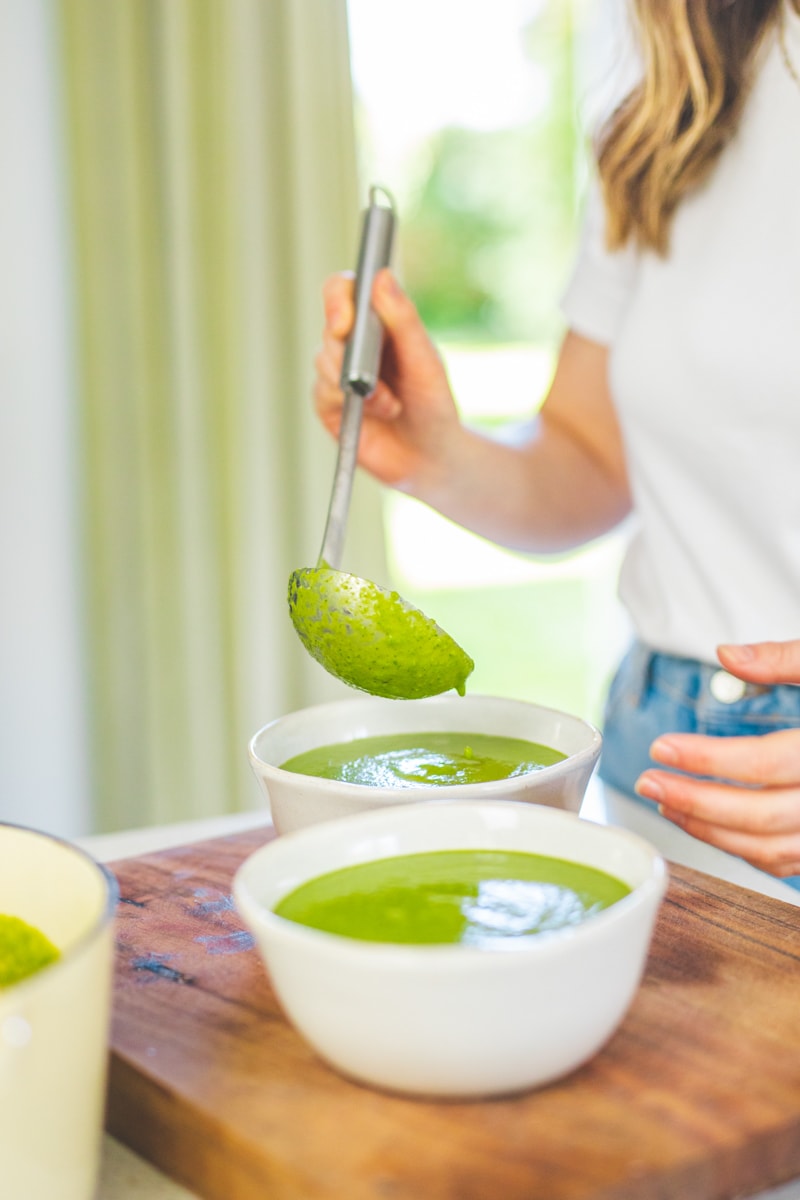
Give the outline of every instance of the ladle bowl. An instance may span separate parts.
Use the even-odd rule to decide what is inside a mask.
[[[463,696],[466,680],[475,665],[472,659],[438,624],[398,594],[357,576],[323,566],[295,570],[289,580],[289,607],[294,626],[308,652],[333,675],[353,687],[374,695],[394,699],[419,699],[454,689]]]

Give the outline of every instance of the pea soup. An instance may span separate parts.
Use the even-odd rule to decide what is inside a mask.
[[[38,929],[16,916],[0,914],[0,989],[17,983],[59,958],[59,951],[47,937]]]
[[[625,883],[597,869],[558,858],[518,851],[466,849],[428,852],[390,857],[344,868],[312,878],[281,899],[274,910],[279,916],[318,930],[368,942],[421,945],[456,944],[483,947],[549,933],[579,924],[624,897],[631,890]]]
[[[553,748],[523,739],[485,734],[431,731],[423,733],[402,733],[369,737],[318,747],[291,758],[282,764],[283,770],[367,786],[392,788],[433,787],[492,782],[529,773],[563,760],[566,756]]]

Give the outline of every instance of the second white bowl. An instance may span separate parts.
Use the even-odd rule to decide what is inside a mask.
[[[653,848],[630,832],[592,823],[573,814],[524,803],[441,802],[366,813],[276,839],[249,857],[234,879],[234,895],[239,910],[255,938],[284,1011],[307,1041],[333,1066],[363,1082],[400,1091],[437,1096],[466,1097],[509,1093],[545,1083],[568,1073],[596,1053],[619,1025],[636,991],[644,965],[656,914],[666,885],[666,866]],[[447,849],[505,849],[550,855],[603,870],[627,884],[632,892],[579,925],[491,950],[463,945],[399,945],[363,942],[311,929],[275,914],[276,902],[306,881],[330,871],[386,857]]]

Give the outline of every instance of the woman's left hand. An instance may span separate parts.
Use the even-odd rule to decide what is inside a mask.
[[[800,875],[800,727],[760,735],[730,738],[688,734],[669,734],[659,737],[650,748],[651,757],[671,771],[647,770],[637,779],[636,792],[658,803],[661,814],[693,836],[741,858],[775,876]],[[718,647],[718,656],[725,670],[747,681],[765,684],[800,684],[800,639],[787,642]],[[692,776],[715,777],[700,780]]]

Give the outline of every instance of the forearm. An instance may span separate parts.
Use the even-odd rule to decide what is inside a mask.
[[[359,446],[359,464],[383,483],[422,500],[456,522],[500,544],[528,552],[555,553],[579,545],[613,528],[631,509],[622,438],[608,384],[608,348],[569,330],[561,347],[551,388],[528,442],[514,446],[487,438],[461,424],[445,370],[413,304],[387,270],[377,275],[372,299],[386,334],[379,385],[365,403]],[[332,435],[338,436],[342,407],[340,379],[344,342],[352,322],[352,285],[337,276],[326,284],[326,326],[323,347],[317,357],[316,409]]]
[[[448,518],[495,542],[520,551],[545,554],[564,551],[597,537],[615,527],[629,513],[631,505],[626,481],[614,475],[579,441],[556,422],[540,416],[533,431],[523,443],[512,445],[498,442],[464,426],[449,439],[447,447],[430,471],[408,482],[402,489],[433,507]]]

